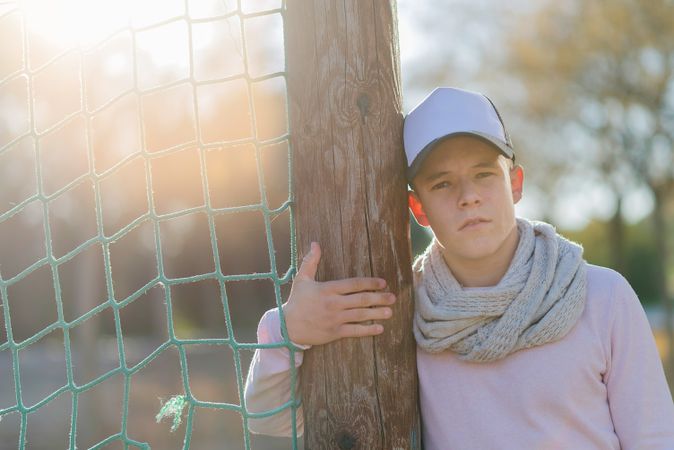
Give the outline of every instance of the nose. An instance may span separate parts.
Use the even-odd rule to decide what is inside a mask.
[[[481,201],[480,196],[476,188],[472,183],[468,181],[460,182],[459,205],[460,208],[463,208],[480,205]]]

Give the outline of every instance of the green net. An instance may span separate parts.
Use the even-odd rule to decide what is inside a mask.
[[[151,448],[132,429],[130,416],[134,379],[166,352],[177,352],[179,387],[151,406],[152,412],[132,419],[142,426],[157,420],[165,433],[181,434],[182,448],[189,449],[200,429],[197,417],[203,411],[230,411],[239,415],[242,443],[221,442],[219,448],[251,448],[248,420],[292,409],[293,430],[299,400],[294,398],[272,411],[249,413],[243,400],[246,361],[240,353],[258,348],[287,347],[295,358],[282,317],[283,344],[257,345],[251,328],[239,339],[230,292],[235,283],[263,280],[271,285],[274,299],[268,306],[280,306],[296,268],[291,167],[287,126],[270,125],[263,86],[274,84],[273,97],[285,94],[285,66],[282,47],[284,2],[116,1],[25,2],[0,2],[0,123],[0,199],[0,448],[36,448],[37,436],[50,428],[39,413],[57,403],[61,410],[46,421],[68,416],[63,445],[45,444],[45,448],[83,448],[82,434],[94,435],[91,448]],[[229,347],[235,378],[236,401],[214,401],[190,382],[191,348]],[[207,282],[217,286],[212,297],[202,292],[191,300],[193,309],[199,308],[198,298],[216,298],[222,313],[218,318],[224,330],[221,337],[202,337],[177,314],[177,289]],[[234,269],[231,262],[245,259],[236,245],[231,216],[257,215],[263,232],[254,248],[266,250],[269,270]],[[91,410],[83,406],[85,395],[112,379],[119,383],[118,399],[108,392],[95,398],[108,408],[119,404],[120,413],[114,434],[82,427]],[[141,357],[131,357],[132,341],[125,324],[133,319],[136,328],[165,327],[166,336]],[[269,199],[269,173],[280,171],[285,173],[287,188],[282,198]],[[49,366],[64,364],[64,382],[35,383]],[[88,360],[105,357],[109,365],[88,378],[78,375]],[[125,313],[158,293],[154,309]],[[103,316],[107,318],[108,346],[97,344]],[[287,262],[279,264],[277,250],[279,238],[286,238]],[[86,286],[100,264],[102,290]],[[242,153],[250,156],[251,165],[242,168],[232,163]],[[287,221],[287,234],[272,231],[277,219]],[[40,347],[37,366],[28,362],[31,349]],[[282,37],[271,46],[261,43],[267,34]],[[191,274],[175,267],[180,259],[191,269]],[[264,163],[272,151],[285,157]],[[291,372],[291,391],[295,393],[296,371]],[[283,121],[287,125],[286,102],[282,102]],[[95,343],[76,343],[75,335]],[[289,442],[297,449],[296,431]],[[142,279],[148,265],[153,276]],[[54,36],[64,40],[52,48]],[[60,29],[52,26],[67,16]],[[171,171],[160,170],[170,160]],[[70,31],[80,39],[68,41]],[[122,247],[131,253],[120,257]]]

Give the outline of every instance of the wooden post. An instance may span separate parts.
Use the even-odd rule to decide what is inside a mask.
[[[295,188],[298,255],[300,261],[313,239],[320,243],[323,254],[318,273],[319,281],[359,276],[376,276],[386,279],[390,290],[398,296],[393,318],[385,322],[385,332],[376,338],[344,339],[328,345],[315,347],[306,352],[301,374],[302,397],[304,406],[305,444],[306,449],[418,449],[420,440],[415,344],[411,328],[413,313],[413,296],[408,212],[406,202],[405,158],[402,143],[401,88],[395,1],[373,0],[288,0],[285,20],[290,126]]]

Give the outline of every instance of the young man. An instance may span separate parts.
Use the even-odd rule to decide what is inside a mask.
[[[674,449],[674,407],[648,321],[634,291],[623,277],[612,270],[585,263],[580,246],[559,236],[551,225],[515,217],[514,206],[522,196],[524,170],[514,163],[514,151],[497,110],[485,95],[458,89],[438,87],[405,118],[404,135],[410,185],[409,206],[419,224],[431,227],[435,239],[413,265],[416,296],[414,318],[424,447],[428,450],[453,449],[659,449]],[[289,300],[283,307],[290,339],[303,349],[347,336],[366,336],[380,333],[383,325],[359,322],[390,318],[395,297],[385,291],[385,280],[370,278],[318,282],[314,280],[321,249],[313,243],[295,278]],[[257,350],[246,383],[246,406],[256,413],[279,406],[290,399],[289,352],[286,348]],[[249,422],[253,431],[268,434],[290,434],[290,409],[270,417]],[[265,313],[257,330],[259,343],[281,342],[277,309]],[[301,351],[296,355],[295,366],[302,364]],[[296,420],[302,430],[301,411]]]

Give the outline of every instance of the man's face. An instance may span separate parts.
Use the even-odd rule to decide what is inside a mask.
[[[523,175],[522,167],[516,166],[511,170],[509,161],[492,145],[478,138],[469,136],[455,136],[443,141],[427,156],[413,182],[415,192],[410,193],[410,206],[420,224],[430,226],[443,249],[443,255],[448,262],[455,261],[482,260],[495,254],[516,231],[514,206],[521,198]]]

